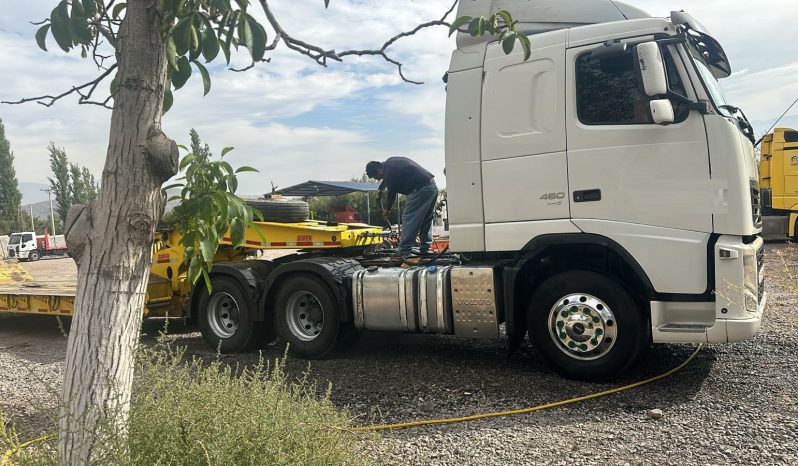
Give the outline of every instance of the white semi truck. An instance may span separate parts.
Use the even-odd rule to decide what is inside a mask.
[[[519,20],[517,28],[531,36],[531,56],[525,61],[521,49],[506,56],[496,39],[459,33],[448,74],[445,139],[451,251],[417,266],[401,266],[386,255],[347,250],[307,252],[271,262],[248,261],[214,265],[211,294],[200,281],[190,298],[189,312],[212,347],[231,353],[262,345],[279,335],[296,355],[313,359],[328,354],[345,334],[358,330],[444,334],[465,338],[500,338],[503,328],[512,349],[527,336],[552,366],[570,378],[607,379],[625,371],[649,342],[727,343],[751,338],[760,326],[766,299],[763,287],[763,247],[756,164],[747,121],[726,101],[717,80],[732,73],[723,48],[688,14],[673,11],[669,18],[656,18],[615,0],[461,1],[458,16],[481,16],[506,8]]]

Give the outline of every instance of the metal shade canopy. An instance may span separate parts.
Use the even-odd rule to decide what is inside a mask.
[[[335,196],[348,194],[354,192],[368,192],[377,191],[379,185],[375,183],[332,181],[311,181],[313,180],[275,191],[276,193],[285,196],[295,196],[299,197],[318,196]]]

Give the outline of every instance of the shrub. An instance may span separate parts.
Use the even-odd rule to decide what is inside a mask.
[[[337,410],[329,400],[329,389],[320,397],[315,386],[306,379],[289,382],[279,361],[270,366],[262,360],[254,367],[232,367],[217,360],[206,363],[197,358],[189,363],[183,363],[183,353],[166,346],[141,350],[131,407],[128,438],[105,437],[102,464],[139,465],[290,465],[364,464],[368,462],[363,452],[357,447],[358,439],[349,429],[351,424],[346,414]],[[57,464],[57,457],[54,453],[56,435],[50,434],[47,438],[14,451],[10,459],[16,464]],[[0,466],[5,466],[2,453],[21,446],[12,426],[0,427]]]

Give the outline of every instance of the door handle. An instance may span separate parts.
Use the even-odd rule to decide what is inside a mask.
[[[586,190],[574,191],[573,195],[573,199],[575,203],[580,202],[593,202],[601,200],[601,189],[590,189]]]

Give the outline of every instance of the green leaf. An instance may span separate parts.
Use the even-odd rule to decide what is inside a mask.
[[[466,24],[472,21],[473,17],[469,16],[463,16],[456,19],[451,25],[449,29],[449,36],[450,36],[461,27]]]
[[[203,259],[208,263],[212,263],[215,255],[218,243],[212,243],[209,238],[204,238],[200,243],[200,248]]]
[[[201,269],[200,259],[197,255],[191,258],[189,265],[188,274],[190,283],[195,283],[199,277]]]
[[[68,52],[72,46],[72,37],[70,31],[70,20],[68,14],[66,0],[62,0],[56,8],[52,10],[51,17],[50,16],[52,34],[59,46],[63,51]]]
[[[82,0],[82,4],[84,11],[84,15],[89,18],[93,18],[97,12],[96,0]]]
[[[191,30],[190,17],[185,17],[180,19],[173,29],[172,34],[176,47],[177,54],[178,56],[183,55],[188,51],[191,44]]]
[[[163,187],[160,189],[165,190],[167,190],[177,188],[181,188],[185,185],[182,183],[175,183]]]
[[[115,5],[112,11],[112,18],[117,19],[122,11],[126,8],[126,4],[125,3],[122,3]]]
[[[72,18],[79,17],[84,17],[85,15],[83,6],[81,2],[79,1],[73,0],[72,3],[72,7],[71,16]]]
[[[253,34],[250,22],[247,20],[248,16],[246,13],[239,16],[238,25],[238,37],[239,43],[243,43],[252,55],[253,45]]]
[[[232,167],[228,162],[224,161],[220,161],[219,164],[227,173],[229,175],[235,174],[234,173],[234,171]]]
[[[166,51],[167,59],[172,70],[178,71],[177,60],[177,55],[176,46],[173,37],[169,37],[166,44]]]
[[[510,13],[506,10],[501,10],[496,13],[496,15],[500,17],[510,30],[514,29],[512,17]]]
[[[200,47],[201,43],[200,38],[199,31],[192,21],[192,23],[189,28],[189,36],[190,42],[189,42],[191,54],[189,59],[193,60],[197,58],[201,52],[201,48]]]
[[[190,163],[194,161],[195,158],[193,154],[187,154],[187,155],[183,157],[179,164],[179,171],[183,171]]]
[[[232,219],[230,227],[231,237],[231,241],[234,246],[238,246],[243,242],[245,234],[245,225],[241,218],[236,217]]]
[[[173,95],[171,89],[167,86],[164,93],[162,114],[164,114],[168,112],[171,108],[173,104]]]
[[[182,88],[191,76],[192,71],[187,57],[181,56],[177,61],[177,71],[173,74],[172,79],[172,84],[176,90]]]
[[[194,60],[193,63],[199,71],[201,75],[203,83],[204,93],[203,95],[207,95],[211,88],[211,80],[208,72],[206,68],[198,61]]]
[[[222,149],[221,154],[221,158],[222,158],[228,153],[234,149],[234,147],[226,147]]]
[[[206,63],[210,62],[215,59],[218,54],[220,49],[219,42],[212,29],[205,29],[203,33],[204,37],[203,39],[202,54],[205,59]]]
[[[209,294],[212,293],[212,286],[210,278],[208,273],[205,269],[201,269],[201,273],[205,283],[207,289]],[[212,269],[212,264],[208,264],[208,270]]]
[[[521,44],[524,54],[524,61],[528,60],[531,55],[531,45],[530,40],[525,34],[521,33],[517,33],[518,40]]]
[[[50,24],[47,24],[38,29],[35,36],[38,45],[42,50],[47,51],[46,44],[46,39],[47,33],[50,29]]]
[[[94,37],[89,28],[88,21],[86,18],[78,16],[73,16],[69,22],[69,27],[73,41],[77,44],[89,45]]]
[[[517,37],[516,33],[512,32],[513,33],[508,33],[502,41],[502,47],[505,54],[508,55],[513,51],[515,42]]]
[[[237,178],[233,175],[228,175],[226,179],[228,185],[229,191],[234,194],[237,190],[238,185]]]
[[[248,45],[253,61],[257,62],[262,60],[264,56],[267,44],[267,33],[261,24],[250,15],[246,15],[246,20],[249,25],[251,31],[252,39],[251,47]]]
[[[235,173],[250,172],[258,172],[258,170],[252,167],[248,166],[242,166],[235,170]]]

